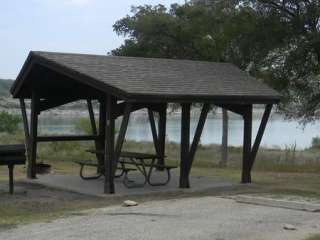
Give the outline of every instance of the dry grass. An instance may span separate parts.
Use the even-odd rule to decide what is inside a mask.
[[[18,192],[15,196],[10,196],[2,192],[0,195],[0,216],[0,230],[3,228],[11,227],[17,224],[39,221],[46,221],[69,215],[80,210],[93,208],[104,207],[121,203],[124,199],[120,197],[102,198],[90,197],[78,194],[46,188],[38,186],[22,186],[26,192],[19,192],[19,188],[17,188]],[[174,198],[196,197],[207,196],[226,195],[244,193],[259,193],[284,194],[315,198],[320,199],[320,190],[319,186],[320,174],[300,173],[279,173],[258,171],[253,173],[253,180],[255,184],[249,188],[245,188],[233,189],[232,191],[220,190],[191,193],[183,193],[179,192],[173,193],[161,193],[144,196],[132,196],[131,199],[141,202]],[[191,174],[195,176],[203,176],[214,177],[223,181],[227,180],[236,181],[240,181],[240,169],[231,169],[209,168],[194,167]],[[53,172],[77,175],[80,167],[69,161],[48,160],[47,162],[53,165]],[[16,169],[17,179],[25,177],[25,169],[21,167]],[[7,181],[5,175],[6,169],[1,168],[0,175],[3,180]],[[1,181],[0,185],[5,182]]]
[[[304,240],[320,240],[320,234],[315,234],[317,235],[313,235],[309,237],[306,239]]]
[[[251,191],[263,193],[286,194],[320,199],[320,169],[319,150],[315,149],[311,150],[297,151],[289,148],[285,150],[273,149],[260,149],[253,173],[253,181],[255,185],[248,190],[242,188],[241,191]],[[44,188],[32,188],[28,187],[27,194],[23,194],[12,196],[2,193],[0,200],[0,230],[20,223],[49,220],[72,213],[79,210],[107,206],[120,203],[123,199],[119,198],[108,198],[108,202],[104,199],[87,197],[81,195]],[[78,143],[41,143],[38,150],[39,160],[53,165],[53,172],[77,175],[80,168],[71,160],[84,159],[95,159],[94,155],[86,153],[86,149],[90,148],[94,145],[88,142]],[[225,170],[217,167],[220,154],[218,145],[199,147],[191,174],[195,176],[213,176],[219,179],[236,181],[240,181],[241,153],[241,148],[229,148],[229,166]],[[149,196],[137,196],[133,199],[139,202],[172,198],[202,196],[239,193],[237,192],[215,192],[209,191],[198,193],[187,193],[157,194]],[[145,152],[154,152],[152,143],[146,143],[126,142],[124,146],[125,150]],[[179,164],[179,145],[168,143],[166,150],[167,160],[172,164]],[[23,135],[14,136],[4,136],[0,137],[0,143],[12,143],[23,142]],[[1,184],[7,181],[8,170],[3,165],[0,169],[0,180]],[[25,178],[25,168],[19,165],[15,170],[16,179]],[[308,240],[320,239],[318,235]]]

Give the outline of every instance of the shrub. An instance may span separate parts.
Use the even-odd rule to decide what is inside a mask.
[[[5,111],[1,111],[0,114],[0,132],[14,133],[15,132],[19,129],[19,124],[21,123],[21,119],[19,116],[11,114]]]
[[[312,143],[311,148],[320,148],[320,137],[313,137],[312,139]]]
[[[86,118],[80,118],[77,122],[75,127],[77,131],[82,133],[83,134],[88,134],[88,135],[92,134],[92,128],[90,120]]]

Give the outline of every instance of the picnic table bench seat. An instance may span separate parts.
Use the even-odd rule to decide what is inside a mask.
[[[24,165],[26,161],[25,151],[26,151],[25,145],[21,144],[18,144],[14,145],[0,145],[0,165],[7,165],[9,170],[9,193],[13,195],[14,187],[14,178],[13,174],[14,166],[17,165]]]

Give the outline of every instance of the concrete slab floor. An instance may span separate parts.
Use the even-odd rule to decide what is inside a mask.
[[[173,173],[171,180],[166,186],[151,186],[147,184],[143,187],[135,188],[127,188],[123,183],[121,178],[115,179],[115,187],[117,196],[127,196],[133,195],[169,192],[186,191],[190,192],[199,191],[203,191],[207,189],[218,188],[224,188],[228,189],[236,187],[241,185],[240,183],[227,181],[223,181],[217,178],[201,177],[190,177],[191,189],[183,189],[178,188],[179,184],[179,178],[177,174]],[[33,180],[26,180],[24,181],[40,184],[58,189],[71,191],[83,194],[102,197],[101,196],[105,197],[109,195],[103,194],[104,184],[104,177],[94,180],[82,180],[79,176],[55,174],[49,174],[47,175],[38,175],[38,178]],[[142,182],[141,175],[135,174],[129,177],[137,182]],[[160,176],[164,173],[158,173],[154,178],[155,181],[161,180],[163,181],[164,176]]]

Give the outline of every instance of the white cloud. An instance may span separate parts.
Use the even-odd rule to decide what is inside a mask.
[[[40,3],[44,3],[52,5],[62,4],[65,5],[81,6],[85,6],[91,4],[95,2],[95,0],[44,0],[46,1],[40,0],[35,0]]]
[[[86,5],[94,2],[94,0],[63,0],[64,3],[70,5]]]

